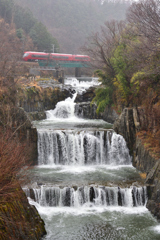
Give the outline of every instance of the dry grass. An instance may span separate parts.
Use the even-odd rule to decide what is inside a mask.
[[[141,180],[142,179],[146,179],[147,174],[145,173],[140,173]]]
[[[158,160],[160,157],[160,140],[158,131],[157,134],[153,134],[153,132],[149,130],[147,131],[141,131],[137,133],[137,136],[141,139],[142,143],[144,146],[146,150],[148,150],[151,156]]]

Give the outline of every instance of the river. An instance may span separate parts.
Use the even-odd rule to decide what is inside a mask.
[[[42,121],[37,121],[33,122],[38,132],[38,165],[31,170],[31,181],[23,188],[31,204],[35,206],[43,219],[44,219],[47,233],[43,240],[107,240],[127,240],[131,239],[140,240],[156,240],[160,239],[160,226],[157,221],[146,208],[147,198],[147,190],[143,183],[139,173],[132,165],[132,160],[123,137],[115,133],[112,129],[112,125],[101,120],[92,120],[80,118],[75,114],[75,104],[76,92],[72,98],[67,98],[65,101],[59,102],[54,110],[47,111],[47,118]]]

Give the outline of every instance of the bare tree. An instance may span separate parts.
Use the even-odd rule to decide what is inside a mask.
[[[25,47],[31,48],[32,50],[33,44],[30,38],[24,35],[21,39],[17,37],[17,33],[14,24],[9,24],[4,21],[4,19],[0,19],[0,87],[5,86],[9,87],[14,85],[14,79],[18,76],[22,75],[24,65],[22,61],[22,52],[23,46],[25,43]]]
[[[132,27],[134,26],[139,36],[143,36],[142,35],[146,37],[150,43],[155,44],[156,44],[160,43],[160,1],[158,0],[142,0],[137,3],[133,3],[128,12],[127,17],[128,22],[130,23]],[[154,47],[152,50],[154,51]]]
[[[3,194],[3,198],[7,197],[12,194],[16,187],[18,183],[17,179],[17,175],[22,167],[26,165],[27,163],[28,154],[27,151],[26,144],[24,144],[20,143],[19,139],[9,131],[5,131],[1,127],[0,132],[0,173],[1,171],[0,178],[0,198]]]
[[[1,80],[0,82],[2,86],[6,81],[12,80],[10,79],[14,77],[17,61],[20,59],[20,42],[16,36],[15,29],[4,21],[2,18],[0,21],[0,76]]]
[[[160,61],[159,57],[160,51],[160,1],[158,0],[142,0],[137,3],[133,3],[129,10],[127,14],[127,19],[129,23],[129,26],[127,30],[129,35],[133,37],[131,38],[135,40],[133,41],[132,42],[133,49],[133,53],[140,64],[139,67],[144,68],[148,73],[148,75],[153,74],[159,74],[160,72],[160,67],[159,69]]]
[[[92,64],[92,66],[98,69],[106,69],[108,73],[112,76],[114,76],[114,70],[111,63],[111,58],[116,47],[119,45],[121,37],[125,24],[123,21],[117,22],[119,21],[111,20],[113,21],[108,21],[101,27],[101,31],[92,35],[88,40],[88,42],[83,48],[91,58]]]

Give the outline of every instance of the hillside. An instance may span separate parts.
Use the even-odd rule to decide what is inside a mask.
[[[128,8],[130,2],[122,1],[115,1],[115,3],[110,1],[105,1],[103,5],[102,5],[100,0],[63,0],[45,0],[47,1],[39,0],[15,0],[16,3],[25,8],[29,8],[32,12],[34,16],[46,26],[51,34],[58,40],[60,47],[59,52],[78,53],[81,46],[85,44],[85,39],[93,32],[98,31],[100,27],[106,20],[115,19],[120,20],[125,18],[126,9]]]

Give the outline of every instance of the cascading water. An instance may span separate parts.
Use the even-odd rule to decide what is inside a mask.
[[[62,188],[56,187],[51,187],[41,186],[41,188],[33,189],[23,189],[26,193],[27,197],[31,197],[38,203],[42,206],[51,206],[58,207],[56,206],[63,207],[67,206],[69,207],[102,206],[106,207],[109,206],[121,206],[130,207],[137,206],[135,207],[141,206],[145,206],[147,198],[146,188],[144,187],[136,188],[138,187],[132,187],[123,189],[118,187],[98,187],[92,186],[78,187],[77,189],[69,187]]]
[[[129,152],[126,146],[126,143],[123,137],[119,135],[112,131],[96,130],[78,131],[80,130],[38,130],[38,151],[39,155],[38,160],[39,165],[46,164],[55,164],[72,165],[76,164],[80,165],[89,164],[100,164],[123,165],[123,164],[127,165],[131,164],[131,159],[129,155]]]
[[[77,95],[77,91],[73,96],[72,98],[68,97],[66,100],[58,102],[55,109],[53,110],[46,111],[46,115],[47,119],[53,119],[57,118],[62,119],[66,118],[69,119],[76,117],[74,115],[74,110],[75,102],[74,102]]]
[[[145,207],[147,200],[147,189],[143,185],[142,180],[138,172],[132,167],[129,152],[123,137],[117,134],[112,129],[105,129],[111,127],[101,120],[87,120],[76,117],[74,113],[76,93],[72,97],[58,103],[55,109],[46,112],[47,118],[45,121],[34,122],[38,133],[38,166],[32,169],[32,177],[31,184],[23,188],[29,199],[31,204],[35,205],[44,220],[46,224],[47,236],[43,239],[56,240],[92,240],[141,239],[159,239],[159,234],[157,230],[157,222],[151,215]]]
[[[70,85],[76,89],[77,91],[82,92],[91,87],[94,86],[100,85],[100,81],[99,83],[98,78],[93,78],[89,80],[91,81],[80,81],[77,79],[72,77],[70,78],[71,77],[64,79],[64,84],[66,85]]]

